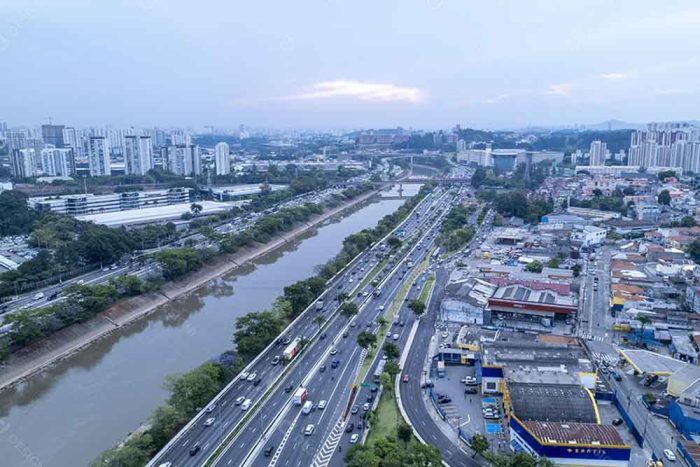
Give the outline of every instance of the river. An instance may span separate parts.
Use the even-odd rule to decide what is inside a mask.
[[[235,319],[248,312],[268,308],[286,285],[313,275],[317,267],[339,252],[345,237],[364,228],[373,227],[381,217],[394,211],[403,203],[399,200],[382,200],[363,206],[345,217],[325,224],[296,242],[261,259],[255,264],[227,275],[189,295],[171,303],[126,329],[122,329],[22,384],[0,393],[0,466],[86,466],[102,451],[114,445],[139,426],[167,396],[162,384],[168,375],[188,370],[232,347],[232,335]],[[414,185],[405,185],[404,194],[415,194],[419,188]]]

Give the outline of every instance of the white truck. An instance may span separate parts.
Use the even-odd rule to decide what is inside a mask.
[[[308,395],[306,388],[302,387],[301,387],[296,390],[296,391],[293,396],[293,404],[298,406],[303,404],[306,400]]]

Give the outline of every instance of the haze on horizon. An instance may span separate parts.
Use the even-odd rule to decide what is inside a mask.
[[[50,115],[55,122],[80,126],[117,125],[234,126],[344,128],[395,126],[434,128],[459,124],[484,127],[594,123],[613,118],[633,122],[696,119],[700,93],[697,77],[700,73],[700,4],[693,1],[515,1],[467,2],[458,0],[372,1],[223,2],[219,1],[114,0],[97,2],[85,0],[4,0],[0,5],[0,118],[12,126],[45,124]]]

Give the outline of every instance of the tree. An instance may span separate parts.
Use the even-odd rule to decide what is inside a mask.
[[[148,453],[134,446],[124,446],[120,447],[114,447],[104,452],[95,460],[90,465],[94,467],[101,467],[105,466],[114,467],[133,467],[147,464],[150,457]]]
[[[555,269],[560,267],[561,262],[559,258],[551,258],[547,263],[547,267],[549,268],[553,268]]]
[[[219,391],[220,367],[211,363],[206,363],[190,371],[180,375],[171,375],[166,378],[165,387],[169,390],[171,394],[168,400],[169,404],[181,413],[188,415],[194,414],[198,408],[204,407]]]
[[[349,294],[345,292],[341,292],[337,294],[337,299],[339,302],[343,302],[349,298]]]
[[[643,341],[644,332],[646,325],[650,323],[651,322],[651,318],[647,315],[643,314],[641,314],[636,317],[636,319],[640,322],[641,326],[640,331],[639,342]]]
[[[260,185],[259,190],[259,194],[262,196],[272,193],[272,189],[270,185],[268,183],[264,183]]]
[[[391,378],[394,379],[396,375],[400,373],[401,369],[398,363],[397,362],[388,360],[385,364],[384,368],[384,372],[390,375]]]
[[[472,437],[470,445],[475,452],[474,456],[477,455],[481,455],[489,449],[489,444],[488,440],[485,435],[478,433]]]
[[[386,342],[383,346],[383,351],[387,358],[387,359],[392,360],[399,358],[400,355],[400,351],[398,347],[395,343],[391,342]]]
[[[592,191],[593,196],[596,197],[601,197],[603,196],[603,192],[600,189],[596,188]]]
[[[700,238],[696,238],[687,248],[687,252],[695,262],[699,262],[700,264]]]
[[[574,278],[575,277],[579,277],[582,269],[581,265],[577,263],[572,268]]]
[[[671,198],[670,194],[668,190],[663,190],[658,194],[657,199],[658,203],[664,205],[670,205],[671,199]]]
[[[382,316],[380,316],[376,318],[375,322],[381,327],[382,327],[386,326],[387,322],[387,320]]]
[[[375,334],[368,332],[364,331],[359,333],[357,337],[357,341],[358,345],[364,349],[366,349],[376,344],[377,338]]]
[[[685,216],[681,219],[680,223],[680,227],[693,227],[697,226],[695,218],[692,216]]]
[[[358,306],[355,303],[351,302],[347,302],[342,305],[341,309],[341,313],[345,316],[347,317],[351,317],[357,314],[359,310]]]
[[[541,262],[537,260],[535,260],[527,264],[525,269],[530,272],[537,273],[541,273],[543,269],[543,266]]]
[[[677,176],[675,171],[671,170],[666,170],[668,171],[662,171],[657,174],[658,179],[662,182],[668,178],[674,178]]]
[[[411,428],[407,423],[403,422],[398,425],[397,430],[397,437],[399,440],[404,442],[404,447],[407,447],[413,436],[413,433]]]
[[[264,311],[260,312],[251,312],[239,318],[236,322],[234,334],[234,342],[236,346],[236,352],[239,357],[247,361],[250,360],[260,353],[265,347],[277,337],[283,328],[284,324],[278,315],[270,311]]]
[[[409,301],[408,305],[409,309],[410,309],[418,316],[422,315],[425,311],[426,309],[426,305],[420,300],[417,299],[413,299]]]
[[[392,236],[387,239],[387,245],[392,249],[396,249],[401,246],[401,240],[397,237],[392,235]]]
[[[191,211],[193,215],[198,215],[203,209],[202,205],[196,203],[192,203],[190,207],[190,211]]]

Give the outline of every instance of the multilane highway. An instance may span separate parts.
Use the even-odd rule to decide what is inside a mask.
[[[254,436],[277,414],[284,403],[292,395],[282,389],[287,386],[297,387],[301,382],[302,376],[308,372],[313,362],[308,356],[316,355],[319,340],[311,342],[292,363],[293,367],[282,383],[277,380],[283,369],[282,365],[273,365],[272,360],[284,351],[284,346],[271,344],[244,372],[255,373],[255,378],[261,381],[257,384],[237,378],[217,396],[207,409],[198,414],[148,465],[154,465],[169,462],[182,466],[200,465],[239,424],[246,414],[235,402],[240,396],[252,400],[254,405],[249,410],[256,410],[255,404],[268,389],[279,386],[265,403],[260,414],[256,413],[249,425],[241,432],[245,437]],[[379,251],[375,246],[358,257],[328,284],[328,288],[320,298],[324,303],[324,314],[328,315],[338,304],[334,300],[338,293],[352,291],[372,269]],[[319,325],[313,320],[317,314],[313,304],[285,330],[284,337],[292,339],[298,336],[310,337],[319,332]],[[412,215],[395,230],[404,230],[408,236],[416,230],[428,213],[431,204],[436,195],[432,194],[422,201],[415,210],[420,216]],[[345,320],[332,319],[324,331],[329,336],[337,336]],[[361,293],[352,298],[357,303],[369,299]],[[209,418],[216,418],[213,425],[205,426],[204,421]]]

